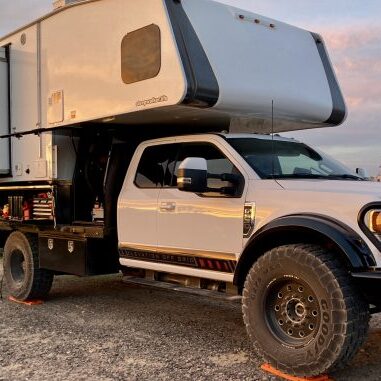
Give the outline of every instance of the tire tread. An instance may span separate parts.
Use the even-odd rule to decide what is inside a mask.
[[[39,252],[38,237],[36,234],[28,233],[25,234],[19,231],[14,231],[8,238],[4,250],[4,271],[6,282],[9,281],[8,286],[10,293],[13,297],[22,301],[41,299],[46,298],[51,288],[55,274],[52,271],[40,268],[39,263]],[[15,287],[12,279],[11,272],[10,265],[7,260],[7,257],[12,250],[12,246],[15,247],[14,245],[18,246],[23,253],[25,260],[29,261],[28,270],[29,276],[25,276],[24,282],[21,287]]]
[[[319,246],[303,243],[283,246],[273,249],[261,256],[249,272],[244,286],[242,304],[245,326],[254,346],[255,350],[274,366],[285,372],[299,376],[315,376],[323,373],[336,371],[344,367],[353,357],[366,340],[369,324],[369,306],[352,283],[347,271],[333,254]],[[340,323],[335,332],[335,346],[331,339],[329,344],[333,346],[323,360],[318,358],[317,362],[293,365],[282,364],[275,360],[271,354],[264,351],[261,345],[256,339],[252,332],[253,328],[247,314],[250,300],[249,289],[255,281],[256,274],[261,272],[269,263],[280,256],[285,256],[291,261],[309,265],[320,263],[317,267],[314,266],[315,271],[330,280],[324,284],[328,293],[338,287],[341,292],[341,297],[333,297],[334,304],[341,307],[333,309],[347,317],[346,322]]]

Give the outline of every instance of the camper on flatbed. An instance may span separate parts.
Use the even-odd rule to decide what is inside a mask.
[[[4,279],[10,295],[20,300],[45,298],[55,276],[66,274],[85,276],[115,273],[137,274],[155,281],[173,281],[242,296],[243,319],[252,344],[265,360],[284,372],[300,376],[311,376],[341,368],[352,358],[366,337],[370,313],[379,311],[381,304],[378,288],[381,281],[381,184],[367,181],[322,152],[303,143],[277,134],[284,131],[335,126],[346,120],[346,106],[321,36],[247,11],[208,0],[145,0],[144,8],[139,0],[89,0],[85,1],[58,1],[53,12],[0,39],[0,247],[4,249]]]

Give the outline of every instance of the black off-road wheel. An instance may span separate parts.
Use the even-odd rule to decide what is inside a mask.
[[[22,301],[45,298],[49,292],[51,288],[54,276],[53,272],[39,268],[38,245],[38,240],[36,236],[28,234],[26,235],[16,231],[9,236],[4,247],[4,257],[3,262],[5,283],[11,296]]]
[[[264,254],[253,266],[249,272],[243,289],[243,315],[247,331],[257,352],[261,354],[264,360],[283,372],[297,376],[315,376],[337,370],[345,366],[355,354],[366,338],[369,324],[369,307],[352,282],[346,270],[333,254],[316,245],[297,244],[278,247]]]

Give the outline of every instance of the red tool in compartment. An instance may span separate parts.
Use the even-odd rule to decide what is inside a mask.
[[[23,209],[22,207],[23,213],[23,219],[24,221],[28,221],[31,219],[33,204],[28,200],[24,200],[23,205]]]

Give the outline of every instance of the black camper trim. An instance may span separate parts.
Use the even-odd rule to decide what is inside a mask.
[[[345,121],[346,115],[346,107],[344,99],[331,64],[324,42],[321,36],[315,33],[311,32],[311,34],[315,42],[325,70],[331,94],[332,98],[332,112],[329,118],[325,122],[326,124],[333,125],[339,125]]]
[[[183,101],[184,104],[197,107],[213,107],[217,102],[219,98],[219,85],[208,58],[196,33],[181,3],[181,0],[165,0],[168,12],[171,22],[174,34],[183,65],[188,85],[187,93]]]

